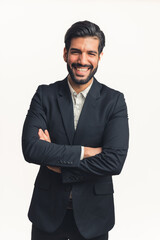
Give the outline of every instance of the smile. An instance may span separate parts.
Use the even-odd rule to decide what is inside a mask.
[[[77,76],[81,76],[81,77],[87,74],[88,74],[88,72],[90,68],[86,67],[74,67],[75,73]]]
[[[89,68],[76,68],[77,71],[83,72],[87,72]]]

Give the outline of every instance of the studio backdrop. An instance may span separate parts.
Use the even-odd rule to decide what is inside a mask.
[[[27,217],[28,210],[36,176],[39,166],[25,162],[21,148],[21,138],[23,123],[29,107],[31,99],[39,84],[48,84],[65,78],[67,74],[66,64],[63,59],[64,37],[66,30],[75,22],[81,20],[89,20],[99,25],[106,35],[106,45],[104,49],[104,54],[100,62],[96,77],[98,81],[124,93],[128,108],[130,131],[130,142],[128,155],[124,168],[120,175],[114,177],[116,224],[110,233],[110,240],[156,240],[160,239],[159,225],[160,221],[160,194],[159,190],[160,174],[159,138],[160,134],[160,101],[159,96],[160,88],[159,84],[160,74],[160,1],[146,0],[128,0],[124,1],[120,0],[84,0],[78,1],[74,0],[0,0],[0,111],[1,115],[0,122],[0,131],[1,135],[0,142],[1,149],[0,154],[1,165],[0,170],[0,186],[1,190],[0,205],[0,239],[7,240],[13,239],[20,240],[30,240],[31,224]]]

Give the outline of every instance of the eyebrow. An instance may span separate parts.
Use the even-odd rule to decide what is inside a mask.
[[[97,51],[90,50],[90,51],[87,52],[98,54],[97,53]]]
[[[82,52],[81,51],[81,50],[76,48],[72,48],[69,50],[74,51]],[[98,54],[97,51],[89,50],[88,52],[96,54]]]

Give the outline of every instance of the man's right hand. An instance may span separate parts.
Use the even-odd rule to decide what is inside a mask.
[[[102,151],[102,147],[93,148],[91,147],[84,147],[84,158],[86,158],[94,156],[97,154],[101,153]]]
[[[39,138],[40,139],[51,143],[51,141],[49,133],[47,129],[44,131],[41,129],[40,128],[38,132]],[[55,167],[51,166],[47,166],[47,168],[55,172],[60,173],[61,173],[61,168],[60,167],[56,167],[55,165]]]

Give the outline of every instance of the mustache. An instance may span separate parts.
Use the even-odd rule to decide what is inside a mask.
[[[93,65],[83,65],[78,63],[74,63],[73,62],[72,67],[78,68],[83,67],[87,67],[91,69],[93,69]]]

